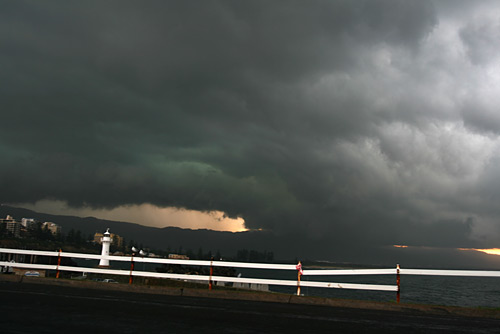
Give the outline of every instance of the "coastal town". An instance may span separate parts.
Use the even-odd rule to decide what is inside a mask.
[[[0,234],[2,235],[6,234],[11,236],[15,238],[25,237],[29,234],[31,230],[38,229],[49,231],[52,235],[56,236],[60,234],[62,230],[60,226],[54,223],[50,222],[40,222],[32,218],[22,218],[20,221],[15,219],[11,216],[7,214],[6,218],[0,218]]]
[[[50,222],[44,222],[31,218],[22,218],[18,220],[8,214],[5,219],[0,219],[0,247],[33,249],[38,250],[53,250],[105,255],[122,256],[135,256],[153,258],[164,258],[174,260],[191,260],[190,256],[183,253],[160,250],[156,253],[141,244],[137,245],[132,241],[127,243],[123,237],[108,230],[103,232],[98,231],[85,237],[77,230],[72,229],[65,234],[60,225]],[[0,253],[0,261],[19,263],[44,264],[53,264],[56,259],[45,256]],[[199,267],[191,268],[179,265],[163,265],[159,266],[150,266],[149,269],[160,273],[197,274],[209,274],[208,268]],[[57,275],[55,271],[45,270],[33,270],[7,266],[4,266],[1,272],[24,276],[48,277]],[[127,281],[115,276],[104,277],[101,275],[75,275],[70,272],[64,272],[61,277],[76,279],[89,279],[107,282]],[[197,255],[190,251],[188,252],[194,259],[205,260],[214,260],[211,250],[205,253],[200,249]],[[235,270],[227,268],[216,268],[214,274],[236,276]],[[72,266],[79,266],[78,262],[71,258],[63,257],[61,264]],[[240,288],[268,289],[267,287],[245,284],[236,284]],[[151,284],[163,284],[166,282],[147,280],[140,278],[135,281]],[[109,267],[109,261],[100,261],[97,267]],[[222,256],[217,251],[214,255],[220,260]],[[242,250],[237,254],[248,254],[248,250]]]
[[[95,233],[84,236],[81,231],[73,229],[65,232],[60,225],[53,222],[44,221],[40,221],[34,218],[24,218],[18,219],[8,214],[6,217],[0,219],[0,244],[9,245],[9,244],[26,245],[33,244],[33,241],[37,241],[36,248],[50,248],[66,246],[72,249],[78,248],[91,249],[97,250],[96,245],[99,245],[103,236],[102,232],[96,231]],[[113,250],[118,254],[122,254],[125,246],[125,242],[124,238],[117,234],[112,234],[113,241],[112,246]]]

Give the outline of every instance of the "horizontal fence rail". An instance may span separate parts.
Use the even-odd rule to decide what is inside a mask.
[[[217,261],[203,260],[190,260],[170,259],[135,256],[106,256],[94,254],[89,254],[65,252],[61,252],[60,257],[87,259],[93,259],[98,260],[103,259],[107,259],[111,261],[115,261],[130,262],[132,258],[134,262],[147,263],[172,264],[198,266],[211,266],[240,268],[263,269],[288,270],[292,270],[296,271],[296,265],[278,264],[254,263]],[[8,253],[13,254],[28,255],[51,256],[55,257],[59,256],[59,251],[44,251],[28,250],[14,249],[0,248],[0,253]]]
[[[185,260],[175,259],[153,258],[138,256],[119,256],[75,253],[69,252],[28,250],[4,248],[0,248],[0,253],[43,256],[101,260],[106,259],[110,261],[116,261],[138,263],[175,264],[180,265],[222,267],[257,269],[286,270],[298,272],[298,280],[288,280],[234,277],[178,274],[153,272],[133,270],[124,270],[101,268],[78,267],[57,265],[34,264],[22,263],[15,263],[4,261],[0,261],[0,266],[4,266],[33,269],[67,271],[141,277],[162,278],[206,282],[214,281],[219,282],[258,284],[262,284],[299,287],[298,292],[300,292],[300,287],[307,287],[330,288],[387,291],[398,291],[398,285],[392,285],[360,284],[348,283],[301,281],[299,276],[312,275],[318,275],[318,272],[323,272],[323,275],[332,275],[332,271],[304,270],[298,270],[297,265],[283,264],[251,263],[241,262],[197,260]],[[391,273],[395,274],[395,269],[391,269]],[[349,274],[356,274],[351,269]]]
[[[422,269],[400,269],[400,273],[406,275],[420,275],[443,276],[459,276],[480,277],[500,277],[500,271],[493,271],[471,270],[444,270]]]
[[[442,276],[458,276],[481,277],[500,277],[500,271],[469,270],[446,270],[424,269],[399,269],[399,273],[402,275],[419,275]],[[355,269],[323,270],[304,270],[302,275],[317,275],[315,276],[326,275],[380,275],[391,274],[396,276],[398,269],[394,268],[395,269]]]
[[[136,256],[119,256],[76,253],[59,251],[46,251],[0,248],[0,253],[7,254],[46,256],[58,258],[58,264],[40,264],[0,261],[0,266],[30,269],[62,271],[129,276],[132,284],[132,277],[143,277],[172,279],[199,282],[208,282],[211,290],[212,282],[242,283],[251,284],[276,285],[297,287],[297,294],[300,294],[300,287],[332,288],[368,290],[397,292],[397,301],[400,301],[400,275],[464,276],[481,277],[500,277],[500,271],[464,270],[405,269],[400,269],[398,264],[397,268],[379,269],[325,269],[303,270],[301,265],[258,263],[235,262],[200,260],[191,260],[171,259]],[[297,280],[270,279],[220,276],[212,275],[213,267],[222,267],[260,269],[285,270],[297,272]],[[340,276],[343,275],[396,275],[396,285],[363,284],[310,281],[301,281],[301,276]],[[210,266],[210,275],[196,275],[154,272],[134,270],[134,263],[170,264],[196,266]],[[106,259],[110,261],[129,262],[131,266],[130,270],[95,267],[78,267],[61,265],[60,258],[67,258],[90,259],[97,260]]]
[[[194,275],[150,272],[144,271],[133,271],[132,275],[135,276],[155,278],[164,278],[207,282],[211,280],[222,282],[230,282],[256,284],[263,284],[289,286],[297,286],[297,281],[289,280],[265,279],[218,276]],[[38,264],[16,263],[0,261],[0,266],[11,266],[21,268],[47,270],[56,270],[78,272],[95,273],[126,276],[130,275],[130,270],[105,269],[99,268],[88,268],[67,266],[47,265]],[[397,291],[397,286],[391,286],[364,284],[339,283],[327,282],[321,282],[303,281],[299,284],[303,287],[335,288],[350,289],[372,290],[389,291]]]
[[[396,268],[392,268],[390,269],[338,269],[330,270],[303,270],[303,275],[314,275],[318,276],[333,275],[383,275],[390,274],[394,275],[398,273]]]

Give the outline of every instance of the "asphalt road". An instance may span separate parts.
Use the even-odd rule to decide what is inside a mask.
[[[500,332],[500,320],[462,317],[446,315],[439,316],[422,314],[417,312],[401,312],[262,302],[145,294],[120,291],[99,290],[26,283],[8,282],[0,282],[0,333],[330,333],[358,333],[369,332],[398,333],[487,333]]]

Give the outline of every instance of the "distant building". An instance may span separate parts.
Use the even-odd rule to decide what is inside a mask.
[[[124,243],[124,238],[116,234],[110,233],[110,236],[112,240],[112,245],[117,248],[122,248]],[[95,233],[94,236],[94,243],[98,244],[102,244],[102,237],[104,236],[103,233]]]
[[[187,260],[191,259],[186,255],[176,254],[170,254],[169,253],[168,258],[171,259]]]
[[[50,222],[45,222],[42,224],[42,228],[46,228],[54,235],[60,234],[61,232],[61,227],[58,225],[54,223]]]
[[[16,221],[15,220],[12,216],[8,215],[5,219],[0,219],[0,224],[4,224],[6,230],[11,233],[14,237],[20,237],[20,235],[21,223]]]
[[[36,220],[33,218],[22,218],[21,223],[21,225],[25,227],[26,228],[28,228],[35,224],[36,224]]]

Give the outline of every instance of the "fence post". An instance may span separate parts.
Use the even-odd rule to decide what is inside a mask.
[[[58,258],[57,267],[56,276],[57,280],[60,276],[60,272],[59,267],[61,263],[61,255],[62,249],[59,249]]]
[[[397,292],[397,303],[400,303],[400,266],[401,265],[397,264],[396,270],[396,274]]]
[[[301,276],[303,272],[301,262],[299,261],[296,267],[297,271],[298,269],[297,284],[297,296],[300,296],[301,292],[300,282],[301,280]]]
[[[210,264],[210,268],[209,285],[209,290],[212,290],[213,282],[212,283],[213,269],[213,262],[214,258],[212,256],[211,258]]]
[[[132,275],[134,268],[134,254],[132,254],[131,259],[130,273],[129,278],[129,284],[132,284],[133,282],[133,275]]]

